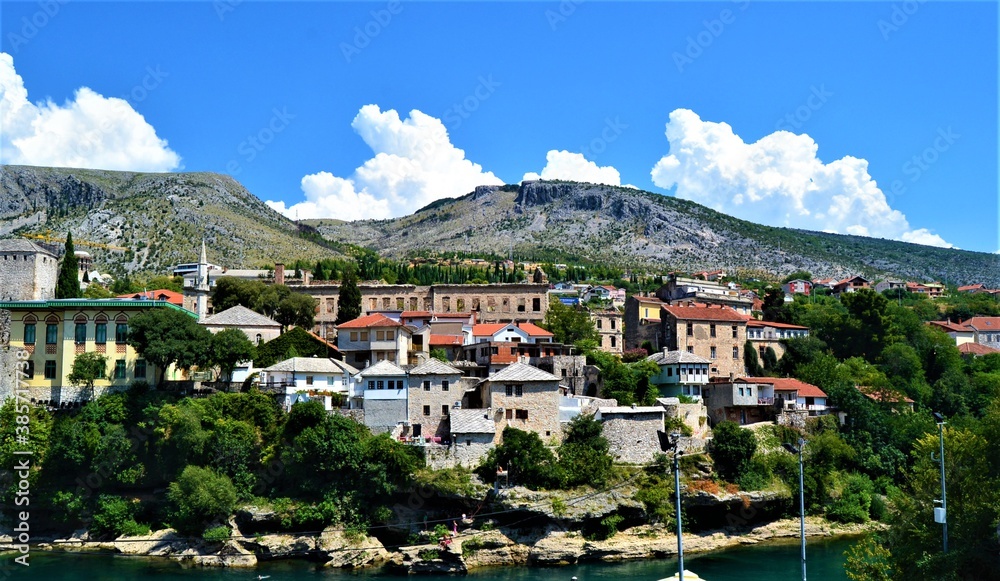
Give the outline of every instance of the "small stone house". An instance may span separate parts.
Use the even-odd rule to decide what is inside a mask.
[[[599,407],[594,418],[602,422],[603,434],[609,444],[609,452],[617,463],[642,464],[652,462],[656,454],[660,452],[657,430],[664,430],[666,409],[661,406],[639,406],[633,405],[629,407]]]
[[[452,409],[450,416],[450,432],[451,448],[454,465],[461,465],[471,468],[477,467],[493,446],[497,430],[496,422],[490,418],[487,410],[479,409]]]
[[[453,407],[460,406],[464,393],[464,384],[461,371],[434,358],[409,370],[408,385],[408,414],[412,436],[439,437],[443,441],[449,439],[448,420]]]
[[[559,377],[525,363],[517,362],[486,378],[486,388],[484,405],[492,410],[494,420],[497,425],[497,439],[501,438],[503,429],[509,425],[518,429],[535,432],[544,440],[561,439],[561,430],[559,418],[560,397]]]
[[[237,305],[201,320],[200,324],[213,333],[228,329],[237,329],[243,332],[251,342],[256,345],[273,340],[281,334],[282,325],[276,321],[243,306]]]

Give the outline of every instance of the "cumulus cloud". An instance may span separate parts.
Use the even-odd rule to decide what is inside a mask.
[[[326,171],[304,176],[301,184],[306,200],[288,207],[284,202],[267,201],[269,206],[291,218],[334,218],[350,220],[399,216],[408,214],[438,199],[466,194],[479,185],[503,185],[503,181],[477,164],[465,158],[465,152],[452,144],[443,123],[438,119],[414,109],[404,121],[394,109],[382,112],[377,105],[365,105],[353,120],[352,127],[375,154],[347,178],[338,177]]]
[[[894,239],[934,246],[953,247],[939,236],[924,228],[912,229],[903,213],[890,207],[883,193],[869,174],[868,161],[850,156],[825,164],[817,158],[818,145],[809,135],[778,131],[749,144],[736,134],[728,124],[702,121],[698,115],[688,109],[676,109],[670,115],[665,129],[671,152],[658,161],[651,171],[654,184],[665,189],[675,188],[676,195],[744,219],[770,225]]]
[[[583,154],[557,150],[550,150],[546,156],[546,164],[541,173],[529,172],[523,175],[522,181],[528,181],[542,179],[574,181],[620,186],[621,180],[619,171],[611,166],[599,166],[594,162],[587,160]]]
[[[61,105],[48,100],[37,104],[30,102],[22,78],[16,73],[11,55],[0,52],[0,121],[3,129],[0,135],[0,159],[4,163],[30,165],[140,171],[168,171],[178,168],[181,158],[168,147],[167,141],[159,138],[152,126],[123,99],[105,97],[86,87],[79,88],[72,99]]]

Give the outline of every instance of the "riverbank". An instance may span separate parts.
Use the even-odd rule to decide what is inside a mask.
[[[624,530],[605,540],[586,539],[580,532],[556,529],[522,530],[501,527],[493,530],[465,529],[447,545],[429,544],[386,548],[376,537],[348,536],[331,527],[316,535],[276,534],[234,538],[223,542],[192,542],[169,529],[158,531],[142,537],[123,537],[107,542],[91,542],[84,531],[67,539],[51,539],[36,546],[39,550],[55,552],[78,552],[115,554],[169,560],[192,566],[237,568],[253,568],[262,562],[287,559],[307,560],[322,564],[326,568],[359,569],[384,567],[395,572],[408,574],[463,573],[487,567],[573,565],[590,562],[614,562],[677,557],[676,536],[660,525],[641,525]],[[799,519],[783,519],[753,528],[684,535],[685,554],[697,554],[799,537]],[[816,517],[807,517],[806,534],[809,539],[847,537],[861,535],[878,527],[877,523],[866,525],[844,525]],[[0,537],[0,551],[10,542]]]

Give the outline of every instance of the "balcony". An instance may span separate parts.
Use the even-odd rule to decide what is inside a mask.
[[[773,406],[775,401],[773,397],[758,397],[758,405],[765,406]]]

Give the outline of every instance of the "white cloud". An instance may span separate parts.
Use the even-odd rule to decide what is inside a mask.
[[[912,230],[904,214],[890,207],[883,193],[869,174],[867,160],[848,156],[825,164],[817,158],[818,145],[810,136],[778,131],[748,145],[727,124],[702,121],[696,113],[686,109],[676,109],[670,115],[665,128],[671,151],[652,168],[653,183],[667,189],[676,187],[676,195],[750,221],[778,226],[888,238],[935,246],[953,247],[939,236],[924,228]]]
[[[287,207],[283,202],[267,202],[269,206],[292,218],[335,218],[349,220],[372,218],[384,218],[409,214],[438,199],[463,195],[480,185],[503,185],[503,181],[490,172],[484,172],[481,166],[465,158],[465,152],[451,144],[447,131],[440,120],[416,110],[411,111],[409,118],[402,121],[395,110],[381,111],[377,105],[365,105],[353,120],[352,127],[376,155],[359,166],[349,178],[341,178],[324,171],[302,178],[302,189],[307,200]]]
[[[546,164],[541,173],[529,172],[523,175],[522,181],[544,179],[574,181],[621,186],[621,179],[619,171],[611,166],[599,166],[594,162],[587,160],[583,154],[557,150],[550,150],[546,156]]]
[[[47,166],[140,171],[168,171],[178,168],[181,158],[167,146],[167,141],[157,137],[155,130],[125,99],[105,97],[86,87],[79,88],[72,99],[60,106],[50,100],[36,104],[30,102],[21,77],[16,73],[11,55],[0,52],[0,119],[3,129],[0,139],[0,159],[2,163]]]

